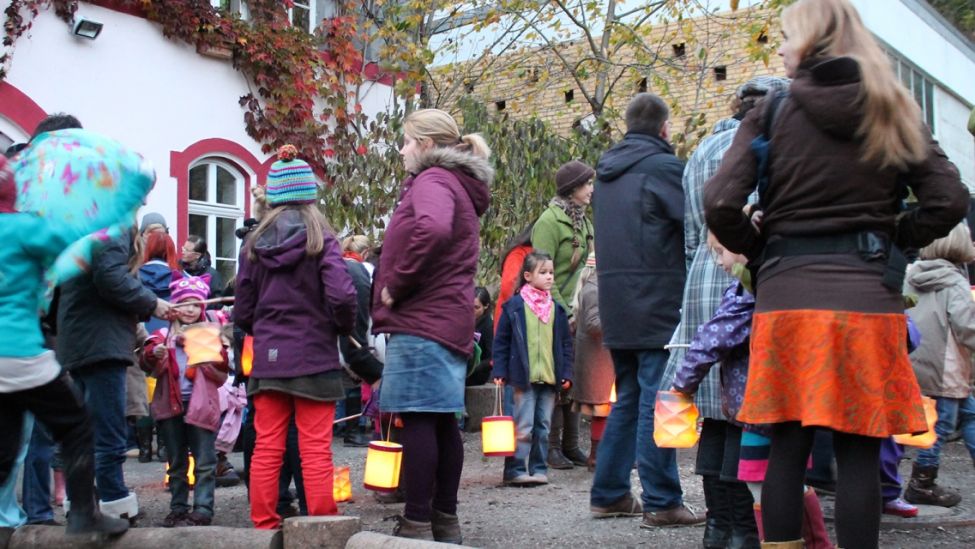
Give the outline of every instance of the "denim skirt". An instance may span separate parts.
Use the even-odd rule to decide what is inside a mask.
[[[434,341],[407,334],[395,334],[388,339],[380,396],[380,407],[383,412],[424,412],[445,413],[462,412],[464,408],[464,394],[467,363],[466,358]]]

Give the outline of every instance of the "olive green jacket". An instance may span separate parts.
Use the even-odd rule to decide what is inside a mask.
[[[535,251],[543,251],[553,256],[555,273],[552,292],[553,299],[571,313],[570,307],[581,271],[592,248],[593,224],[587,216],[579,233],[574,233],[571,218],[557,205],[549,205],[536,222],[532,232],[532,245]],[[572,259],[577,247],[579,254],[574,266]]]

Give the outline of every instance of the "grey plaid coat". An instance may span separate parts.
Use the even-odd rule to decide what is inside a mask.
[[[685,217],[684,224],[686,257],[688,262],[687,278],[682,299],[681,320],[671,340],[671,344],[688,345],[700,326],[711,318],[721,302],[723,291],[734,281],[713,261],[706,239],[707,230],[704,219],[703,194],[704,184],[717,170],[725,153],[731,144],[739,124],[738,120],[730,118],[719,121],[715,126],[711,135],[703,139],[687,163],[682,182],[685,198]],[[695,397],[695,402],[703,418],[725,420],[721,405],[720,368],[715,366],[700,385]],[[669,360],[660,385],[661,389],[668,389],[672,386],[677,370],[684,358],[686,348],[671,349]]]

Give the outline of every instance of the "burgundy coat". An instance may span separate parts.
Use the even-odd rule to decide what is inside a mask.
[[[432,340],[455,352],[470,356],[473,349],[474,317],[473,309],[474,282],[479,256],[479,218],[486,210],[490,201],[489,186],[493,178],[493,170],[486,159],[456,149],[437,147],[423,155],[417,174],[404,182],[400,200],[385,234],[380,262],[373,287],[373,333],[408,334]],[[394,301],[392,309],[383,305],[380,297],[382,288],[387,288]]]

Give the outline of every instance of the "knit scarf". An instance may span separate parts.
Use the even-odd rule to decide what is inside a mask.
[[[581,234],[585,223],[585,206],[575,203],[571,199],[558,196],[554,196],[550,202],[550,204],[558,207],[563,210],[570,219],[572,224],[574,234]]]
[[[538,289],[528,284],[524,284],[520,290],[520,294],[529,308],[538,318],[541,322],[546,324],[550,321],[553,305],[553,301],[550,292]]]

